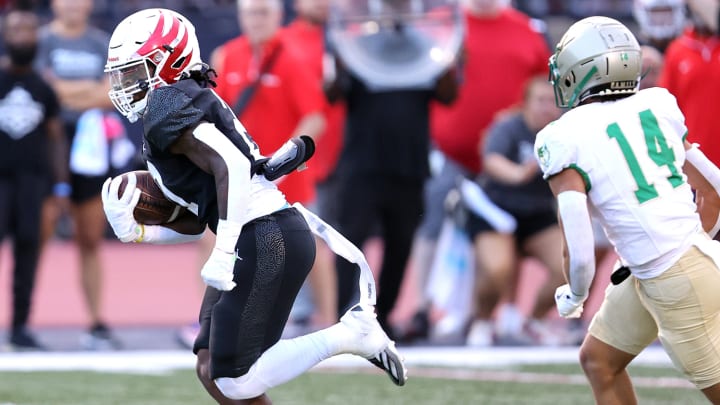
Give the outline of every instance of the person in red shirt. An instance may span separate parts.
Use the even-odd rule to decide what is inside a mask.
[[[238,5],[239,23],[245,34],[229,41],[214,51],[211,64],[218,72],[216,91],[233,109],[262,150],[275,151],[292,136],[307,135],[318,141],[315,155],[308,164],[308,170],[293,173],[278,180],[278,186],[289,202],[300,202],[310,206],[315,200],[315,182],[320,172],[332,170],[323,166],[327,143],[318,140],[328,137],[326,114],[329,109],[321,86],[322,64],[322,28],[313,26],[313,19],[307,18],[296,21],[294,32],[285,32],[281,29],[282,5],[279,0],[239,0]],[[316,238],[318,249],[315,263],[308,279],[315,309],[308,326],[312,330],[318,330],[337,322],[337,288],[332,255],[320,239]],[[308,0],[300,0],[298,4],[311,2]],[[289,328],[286,333],[293,334]]]
[[[466,31],[463,59],[463,79],[457,100],[451,105],[433,104],[431,112],[431,135],[442,162],[434,175],[425,185],[425,215],[414,240],[412,255],[420,300],[417,311],[401,340],[409,341],[427,335],[429,327],[428,319],[429,301],[425,293],[425,285],[435,253],[435,248],[445,214],[443,203],[450,189],[454,187],[458,176],[473,177],[482,170],[481,152],[484,133],[497,113],[520,103],[523,95],[523,86],[533,76],[547,74],[547,62],[550,52],[543,30],[542,22],[534,20],[507,5],[505,0],[462,0]]]
[[[667,89],[677,98],[678,105],[685,116],[685,122],[688,128],[688,141],[692,143],[699,143],[702,147],[704,152],[713,163],[720,164],[720,139],[717,135],[715,114],[720,110],[720,100],[717,96],[720,92],[720,37],[711,31],[696,20],[695,26],[687,29],[669,45],[665,57],[665,64],[658,81],[658,85]]]
[[[262,150],[275,151],[290,138],[301,134],[316,138],[322,133],[325,127],[323,112],[325,102],[321,87],[316,82],[310,70],[303,63],[298,50],[284,43],[280,34],[282,18],[282,3],[277,0],[239,0],[238,5],[238,17],[244,34],[223,44],[212,53],[211,65],[218,72],[216,92],[230,105]],[[308,203],[315,197],[310,173],[297,172],[284,177],[278,186],[290,202]]]
[[[483,133],[497,112],[519,103],[522,98],[523,86],[530,77],[547,72],[548,46],[539,26],[539,22],[504,4],[503,0],[464,0],[465,24],[466,28],[464,80],[456,102],[448,106],[437,103],[432,107],[432,133],[435,144],[446,156],[460,164],[472,173],[479,173],[481,168],[480,147]]]
[[[303,65],[309,68],[318,86],[322,86],[325,77],[328,73],[326,68],[325,27],[329,11],[329,0],[296,0],[295,5],[297,16],[282,32],[284,41],[291,49],[299,51],[298,55],[302,60]],[[332,172],[338,159],[342,142],[342,128],[344,121],[344,113],[345,107],[343,103],[330,104],[326,103],[323,113],[326,120],[326,127],[322,135],[318,137],[310,171],[313,175],[319,188],[327,182]],[[324,218],[328,218],[325,214]]]

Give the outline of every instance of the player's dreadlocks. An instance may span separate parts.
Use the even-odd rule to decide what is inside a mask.
[[[217,72],[208,65],[202,62],[200,70],[193,69],[188,72],[183,72],[179,80],[191,79],[195,80],[201,87],[216,87],[217,85],[214,79],[218,77]]]

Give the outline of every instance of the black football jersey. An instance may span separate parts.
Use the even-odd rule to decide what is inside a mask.
[[[57,117],[59,113],[59,105],[56,95],[49,85],[36,73],[17,74],[9,72],[5,69],[0,69],[0,173],[32,172],[39,174],[45,174],[51,171],[47,149],[48,137],[45,124],[49,118]]]
[[[199,168],[186,157],[169,152],[169,147],[187,128],[194,127],[203,122],[210,122],[236,146],[251,162],[251,175],[257,173],[258,169],[266,159],[261,155],[258,147],[236,118],[232,111],[213,90],[202,87],[193,79],[179,81],[172,85],[157,88],[150,93],[143,119],[144,128],[143,151],[144,159],[155,167],[159,173],[163,184],[167,189],[187,202],[198,204],[198,218],[215,229],[218,218],[217,198],[214,177]]]

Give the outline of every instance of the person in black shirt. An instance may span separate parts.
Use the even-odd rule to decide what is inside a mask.
[[[33,71],[32,65],[37,45],[38,18],[31,10],[12,10],[6,14],[2,22],[2,36],[7,56],[0,61],[0,123],[0,241],[7,236],[13,236],[14,271],[13,276],[13,314],[9,342],[16,349],[40,349],[44,348],[27,329],[38,261],[40,241],[40,221],[42,204],[50,189],[50,178],[55,181],[52,187],[55,202],[63,209],[67,209],[69,190],[66,154],[67,146],[59,116],[59,105],[55,94],[48,84]]]
[[[116,235],[122,242],[163,243],[180,243],[197,239],[208,226],[216,235],[215,245],[200,274],[207,287],[200,312],[201,330],[194,344],[199,379],[210,395],[221,404],[270,404],[265,391],[294,378],[326,358],[342,353],[358,354],[385,371],[397,386],[405,383],[406,371],[399,355],[378,322],[374,310],[374,283],[368,266],[360,251],[319,218],[297,203],[291,207],[272,181],[306,161],[313,143],[307,139],[287,144],[288,151],[266,159],[231,110],[210,87],[214,85],[212,72],[201,60],[194,28],[186,18],[170,10],[148,9],[137,12],[119,23],[111,37],[106,71],[110,74],[112,87],[109,95],[118,110],[131,121],[142,119],[144,132],[143,149],[148,168],[167,197],[192,213],[165,225],[144,225],[136,222],[132,212],[141,194],[131,173],[121,196],[118,191],[124,177],[106,180],[101,193],[106,216]],[[329,328],[293,339],[280,339],[294,300],[315,259],[314,233],[360,267],[363,292],[360,302]]]
[[[326,86],[326,95],[331,103],[343,98],[348,106],[342,148],[332,180],[338,185],[337,194],[336,222],[340,231],[355,245],[362,246],[378,229],[384,244],[382,266],[379,276],[378,319],[385,330],[391,330],[388,318],[396,303],[405,272],[414,234],[423,214],[423,188],[429,173],[430,136],[429,131],[429,111],[431,102],[452,103],[457,96],[458,84],[456,67],[451,67],[434,80],[434,86],[414,87],[377,88],[349,69],[338,53],[336,57],[336,79]],[[338,312],[344,312],[354,300],[357,275],[350,271],[352,264],[339,257],[336,264],[338,283]],[[394,54],[413,51],[404,48],[404,44],[409,47],[415,33],[408,26],[389,34],[383,32],[364,38],[368,50],[391,42],[398,48],[385,56],[389,58]],[[397,40],[404,35],[410,36],[409,41]]]

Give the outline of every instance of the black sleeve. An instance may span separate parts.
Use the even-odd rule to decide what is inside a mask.
[[[194,105],[192,99],[182,91],[172,86],[164,86],[153,90],[148,97],[147,106],[143,118],[145,136],[148,142],[160,150],[165,151],[182,133],[185,129],[198,124],[202,120],[203,112]]]

